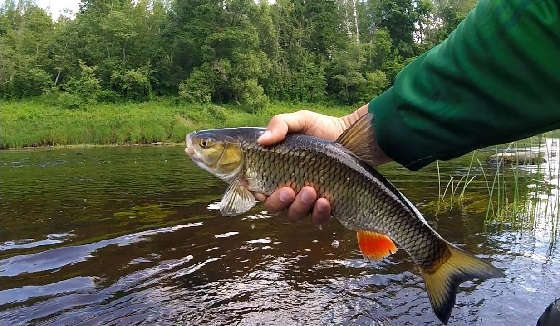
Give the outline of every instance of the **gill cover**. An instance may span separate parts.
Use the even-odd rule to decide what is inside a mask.
[[[222,174],[226,175],[230,175],[239,170],[243,163],[243,158],[241,148],[239,143],[234,143],[227,142],[223,143],[224,147],[221,155],[217,162],[216,171]]]
[[[243,182],[243,174],[244,158],[241,143],[235,133],[236,129],[219,129],[215,130],[206,130],[192,133],[187,136],[187,152],[196,163],[201,167],[224,180],[230,184],[219,204],[220,211],[223,216],[232,216],[241,214],[247,211],[255,205],[255,199],[253,195],[247,188],[246,182]]]
[[[192,133],[187,136],[187,151],[195,163],[209,172],[229,182],[238,174],[243,164],[243,157],[240,143],[229,137],[221,137],[217,135],[209,133],[208,134]]]

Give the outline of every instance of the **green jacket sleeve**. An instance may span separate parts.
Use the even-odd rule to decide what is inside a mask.
[[[446,40],[415,60],[399,73],[392,87],[369,103],[369,110],[374,114],[376,135],[378,143],[388,156],[412,170],[418,169],[438,159],[451,159],[474,149],[523,138],[560,127],[560,0],[481,0],[479,4]]]

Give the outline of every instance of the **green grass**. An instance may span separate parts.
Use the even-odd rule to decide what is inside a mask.
[[[436,162],[435,166],[438,184],[438,199],[428,203],[427,207],[437,213],[455,211],[454,214],[475,215],[483,215],[485,227],[502,228],[531,232],[538,232],[542,235],[548,234],[552,246],[560,235],[559,229],[560,223],[560,179],[557,174],[560,169],[560,142],[548,143],[545,138],[558,139],[558,130],[515,142],[496,146],[478,151],[473,151],[469,160],[462,158],[464,169],[452,169],[451,174],[439,172],[442,162]],[[543,165],[532,163],[528,165],[521,161],[520,154],[529,149],[533,154],[542,153],[547,163]],[[488,162],[489,154],[501,152],[515,153],[513,161],[502,158],[492,164]]]
[[[272,103],[266,108],[256,113],[250,113],[235,105],[201,105],[181,103],[173,99],[164,98],[153,101],[142,103],[98,104],[80,109],[66,109],[55,106],[39,99],[3,102],[0,108],[0,149],[30,147],[53,145],[94,144],[147,144],[155,142],[183,142],[186,134],[191,131],[200,129],[247,126],[264,126],[273,115],[303,109],[307,109],[326,114],[339,116],[352,111],[352,107],[315,104]]]

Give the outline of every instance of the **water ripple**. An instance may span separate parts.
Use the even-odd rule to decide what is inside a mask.
[[[192,226],[197,226],[194,224],[189,225],[180,225],[135,233],[121,236],[116,238],[103,240],[93,243],[83,245],[62,247],[48,250],[39,253],[24,255],[20,255],[0,260],[0,277],[16,276],[25,273],[33,273],[51,270],[86,261],[96,251],[102,248],[112,245],[125,246],[148,240],[148,237],[156,234],[172,232]]]

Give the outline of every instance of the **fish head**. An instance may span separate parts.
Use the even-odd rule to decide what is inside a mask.
[[[259,128],[233,128],[229,129],[219,129],[205,130],[189,133],[186,138],[186,142],[187,146],[185,151],[197,165],[211,173],[227,181],[234,179],[242,169],[243,163],[243,148],[242,144],[248,141],[256,141],[261,132]]]

